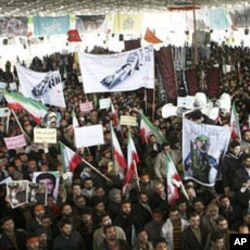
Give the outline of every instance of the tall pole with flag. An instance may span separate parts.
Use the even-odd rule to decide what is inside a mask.
[[[166,168],[167,184],[168,202],[170,205],[174,205],[176,202],[176,200],[180,197],[179,188],[188,201],[189,200],[188,196],[182,181],[180,175],[179,175],[175,166],[172,160],[170,155],[167,152],[166,159]]]
[[[114,166],[119,168],[118,169],[119,175],[121,179],[124,179],[124,174],[127,169],[127,165],[126,160],[121,149],[120,145],[114,130],[112,125],[110,126],[111,134],[112,144],[112,148],[114,160]]]
[[[239,123],[238,119],[238,115],[236,109],[235,103],[233,103],[231,113],[230,122],[230,126],[232,130],[231,134],[231,138],[233,139],[237,139],[241,140],[241,132]]]
[[[129,131],[128,136],[127,155],[127,170],[125,178],[123,182],[123,190],[127,189],[126,188],[126,187],[133,177],[135,174],[136,176],[136,180],[139,191],[140,189],[138,175],[137,168],[137,164],[138,164],[140,160],[134,142],[130,133]]]

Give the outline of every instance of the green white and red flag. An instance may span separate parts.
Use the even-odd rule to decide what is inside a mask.
[[[82,162],[82,161],[81,157],[70,148],[64,144],[60,142],[60,148],[62,159],[62,163],[64,168],[64,172],[74,172],[78,164]]]
[[[130,133],[128,133],[128,137],[127,154],[127,170],[126,175],[123,182],[123,190],[125,189],[127,185],[131,180],[133,178],[134,174],[137,174],[137,165],[139,162],[140,161],[139,156],[136,149],[135,145]]]
[[[3,91],[3,94],[5,98],[8,103],[9,108],[15,110],[22,110],[27,111],[36,123],[40,124],[42,119],[47,113],[48,109],[46,106],[39,102],[35,100],[21,96],[20,94],[14,93],[10,93],[6,91]]]
[[[112,126],[111,125],[111,130],[112,144],[114,160],[114,165],[118,167],[119,169],[119,174],[122,180],[123,178],[124,180],[124,173],[125,173],[127,169],[127,165],[126,158],[125,158],[120,146],[120,145],[114,130]]]
[[[144,114],[140,113],[141,117],[140,124],[140,136],[143,142],[146,143],[148,142],[148,137],[153,134],[156,138],[158,143],[163,144],[161,143],[166,142],[166,138],[163,136],[158,128],[150,122],[150,121]]]
[[[178,173],[176,168],[169,154],[167,154],[166,157],[166,166],[167,186],[168,202],[170,205],[174,205],[179,197],[180,197],[180,192],[181,190],[183,194],[188,200],[188,196],[187,194],[184,186],[180,176]]]

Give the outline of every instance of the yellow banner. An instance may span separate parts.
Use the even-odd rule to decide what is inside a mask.
[[[140,33],[142,25],[142,15],[140,14],[116,14],[114,17],[113,28],[113,32],[118,33],[130,33],[128,34],[136,33]]]

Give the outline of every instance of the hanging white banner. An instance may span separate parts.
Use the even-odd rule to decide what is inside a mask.
[[[122,53],[107,55],[96,55],[84,53],[79,53],[79,60],[83,81],[83,85],[85,93],[112,92],[125,91],[129,91],[137,89],[143,87],[153,89],[154,87],[154,63],[153,46],[147,46],[142,48],[141,48]]]
[[[63,93],[63,88],[61,78],[59,71],[41,72],[36,72],[29,69],[20,65],[16,65],[17,72],[20,83],[19,91],[26,97],[41,101],[42,103],[52,105],[59,107],[66,107],[66,105]]]

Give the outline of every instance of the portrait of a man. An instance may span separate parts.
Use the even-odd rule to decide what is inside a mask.
[[[57,171],[54,172],[35,172],[33,182],[39,184],[40,184],[46,187],[47,197],[48,198],[52,198],[53,200],[57,200],[59,181],[59,172]]]
[[[185,159],[184,163],[185,171],[188,171],[192,177],[203,183],[209,183],[209,175],[211,168],[213,168],[217,169],[218,167],[218,163],[216,159],[211,155],[210,156],[208,152],[210,144],[209,141],[209,137],[205,135],[200,135],[196,137],[194,141],[190,141],[190,151],[186,158]]]

